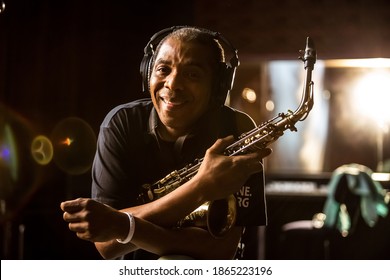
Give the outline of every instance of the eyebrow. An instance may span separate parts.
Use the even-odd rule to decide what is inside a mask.
[[[199,63],[195,60],[191,60],[191,59],[184,63],[184,66],[193,66],[197,67],[201,69],[207,69],[209,65]],[[155,61],[154,65],[163,64],[169,65],[171,64],[170,60],[162,59],[164,58],[159,58],[159,59]]]
[[[154,62],[154,65],[162,63],[163,64],[170,64],[168,60],[162,59],[161,58],[157,60]]]

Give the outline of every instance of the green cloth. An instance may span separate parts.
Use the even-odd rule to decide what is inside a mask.
[[[360,196],[360,210],[363,219],[369,227],[374,227],[378,220],[379,216],[386,217],[388,213],[388,198],[385,191],[380,183],[372,179],[372,170],[365,166],[357,164],[350,164],[341,166],[334,171],[328,186],[329,191],[327,200],[325,203],[323,211],[326,216],[323,226],[331,228],[337,227],[343,236],[347,236],[351,227],[351,219],[345,201],[340,201],[335,196],[336,191],[340,188],[342,180],[346,180],[348,191],[356,195]]]

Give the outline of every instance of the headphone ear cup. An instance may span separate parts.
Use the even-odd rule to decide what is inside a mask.
[[[149,82],[151,71],[152,62],[155,49],[162,39],[170,33],[177,29],[183,28],[185,26],[172,26],[174,27],[167,28],[160,31],[156,33],[152,36],[150,40],[147,44],[144,49],[144,56],[140,64],[140,72],[142,79],[142,91],[145,93],[149,93]]]
[[[149,90],[149,81],[150,71],[152,56],[150,53],[145,53],[143,58],[140,64],[140,72],[142,79],[142,89],[143,93],[147,93]]]

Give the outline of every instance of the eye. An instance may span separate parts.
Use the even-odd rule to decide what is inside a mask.
[[[160,65],[155,68],[155,74],[158,76],[167,76],[171,71],[171,69],[165,65]]]
[[[188,69],[186,69],[184,73],[187,78],[193,80],[197,80],[201,79],[203,75],[202,76],[202,71],[196,67],[192,67]]]
[[[199,73],[196,71],[188,71],[190,72],[186,73],[187,77],[191,79],[199,79],[200,77],[200,73]]]

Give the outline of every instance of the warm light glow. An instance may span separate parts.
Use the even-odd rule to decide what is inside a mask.
[[[382,69],[378,69],[363,76],[356,84],[354,92],[354,99],[359,109],[359,111],[372,118],[381,126],[389,122],[390,122],[390,112],[389,108],[390,100],[390,74],[389,70]]]
[[[383,68],[390,67],[390,59],[386,58],[370,58],[368,59],[335,59],[325,60],[325,66],[328,67],[333,67],[337,68],[340,67],[344,68],[348,67],[367,68]]]
[[[390,181],[390,173],[385,173],[375,172],[374,174],[373,172],[371,176],[373,180],[378,181]]]
[[[72,144],[73,140],[71,138],[67,137],[63,142],[62,140],[62,144],[64,144],[68,146],[70,146]]]
[[[255,91],[253,89],[249,88],[244,88],[242,92],[242,97],[247,101],[250,103],[254,103],[255,102],[257,97]]]
[[[6,7],[6,5],[4,1],[1,1],[0,6],[0,14],[3,13]]]
[[[275,107],[275,105],[273,101],[271,100],[269,100],[267,101],[265,106],[266,106],[267,111],[271,112],[274,111]]]

